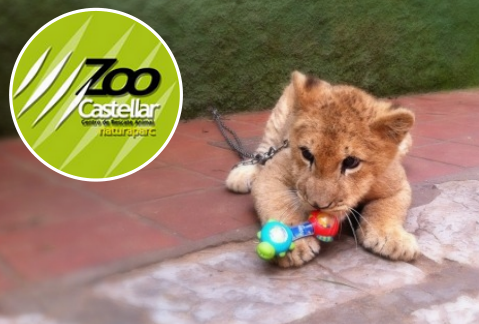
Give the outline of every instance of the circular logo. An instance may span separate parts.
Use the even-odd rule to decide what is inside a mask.
[[[139,170],[160,154],[171,138],[179,121],[182,104],[182,85],[180,72],[173,54],[160,36],[146,24],[133,16],[114,10],[94,8],[70,12],[51,21],[34,34],[22,50],[15,64],[10,84],[10,104],[14,123],[24,143],[39,160],[51,169],[71,178],[89,181],[105,181],[121,178]]]

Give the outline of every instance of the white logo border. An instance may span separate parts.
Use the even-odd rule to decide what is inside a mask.
[[[183,100],[183,88],[180,70],[177,64],[176,59],[168,46],[158,33],[145,23],[139,19],[131,15],[118,10],[103,8],[85,8],[65,13],[50,21],[40,28],[28,41],[22,49],[15,63],[10,80],[9,93],[10,111],[11,109],[12,118],[18,133],[23,142],[31,153],[43,164],[50,169],[64,176],[77,180],[92,182],[103,182],[110,181],[126,177],[144,168],[150,163],[163,151],[170,141],[176,130],[181,116]],[[17,67],[25,51],[38,34],[42,32],[46,28],[60,19],[79,13],[86,12],[94,12],[96,11],[100,11],[113,13],[121,15],[131,19],[139,23],[150,31],[157,37],[168,52],[175,66],[178,78],[178,82],[180,93],[180,102],[177,117],[173,128],[169,136],[163,145],[154,156],[137,168],[128,172],[117,176],[105,178],[88,178],[75,176],[57,169],[45,161],[33,150],[25,139],[17,123],[13,106],[13,82]]]

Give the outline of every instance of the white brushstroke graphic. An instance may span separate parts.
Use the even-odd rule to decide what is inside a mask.
[[[25,105],[21,110],[17,117],[18,119],[26,111],[30,108],[32,104],[38,100],[50,87],[57,78],[63,68],[65,64],[71,56],[72,52],[70,51],[55,67],[42,82],[36,89]]]
[[[48,77],[44,77],[40,84],[39,88],[36,89],[34,94],[32,95],[27,103],[20,112],[17,117],[18,118],[27,110],[30,108],[33,103],[40,98],[51,85],[58,75],[66,62],[65,58],[69,58],[72,53],[77,47],[85,32],[92,18],[90,16],[63,47],[55,57],[48,67],[45,73]],[[54,76],[57,69],[58,69],[55,78]],[[50,85],[48,83],[51,81]]]
[[[91,83],[91,81],[88,82],[88,83],[74,99],[70,104],[58,123],[57,124],[55,128],[55,130],[57,130],[65,120],[73,111],[79,104],[83,98]]]
[[[49,102],[34,122],[32,126],[32,127],[36,125],[43,117],[45,115],[57,104],[66,93],[69,89],[73,83],[81,69],[84,63],[85,62],[81,62],[77,68],[74,71],[62,85]],[[65,118],[62,118],[62,122],[63,120]]]
[[[51,47],[50,46],[34,64],[28,72],[27,74],[21,83],[14,95],[14,98],[18,96],[30,83],[35,77],[39,71],[43,64],[47,56],[51,49]]]

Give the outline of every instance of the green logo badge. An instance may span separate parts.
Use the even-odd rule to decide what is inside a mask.
[[[22,50],[14,67],[10,84],[10,105],[16,127],[26,146],[40,161],[53,170],[71,178],[90,181],[103,181],[121,178],[141,169],[156,157],[168,143],[174,132],[180,117],[182,102],[182,85],[180,72],[173,54],[159,35],[143,22],[125,13],[107,9],[85,9],[68,13],[49,22],[33,35]]]

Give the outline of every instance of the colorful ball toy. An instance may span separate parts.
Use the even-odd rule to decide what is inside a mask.
[[[284,257],[287,251],[293,250],[295,246],[294,241],[307,236],[315,236],[320,240],[326,242],[331,242],[338,231],[339,227],[339,223],[336,217],[316,210],[311,212],[307,222],[295,226],[289,227],[280,221],[274,220],[269,220],[257,234],[260,241],[257,247],[257,254],[263,259],[270,260],[276,256]]]

